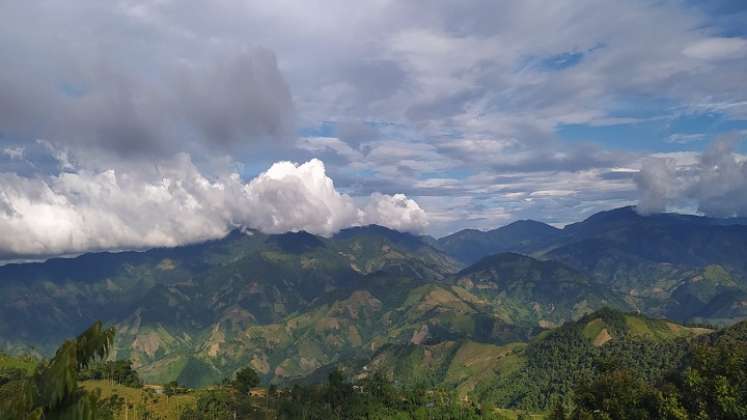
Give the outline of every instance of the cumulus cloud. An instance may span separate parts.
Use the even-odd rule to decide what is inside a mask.
[[[326,162],[338,188],[358,197],[377,192],[406,193],[428,209],[431,233],[469,226],[491,227],[509,215],[565,222],[594,211],[636,201],[632,175],[610,168],[638,166],[641,155],[661,141],[671,142],[666,148],[698,147],[699,134],[668,134],[680,119],[709,139],[747,117],[745,37],[738,36],[744,14],[717,14],[704,2],[652,1],[549,2],[536,0],[518,2],[472,1],[355,2],[328,0],[321,9],[317,2],[253,2],[222,0],[208,7],[201,1],[82,0],[0,3],[0,49],[6,55],[0,81],[0,170],[48,183],[60,176],[56,161],[41,157],[34,138],[75,150],[90,174],[102,174],[123,158],[130,166],[167,160],[180,152],[188,152],[205,178],[216,183],[206,162],[228,156],[254,170],[279,160],[306,161],[315,156]],[[643,123],[658,127],[661,139],[628,139],[615,128]],[[686,195],[669,185],[664,207]],[[731,121],[702,128],[703,115]],[[456,196],[468,203],[464,213],[451,208]],[[74,159],[62,171],[85,175]],[[674,162],[674,178],[683,176],[682,161]],[[273,210],[266,209],[262,220],[273,222]],[[117,177],[134,170],[117,167]],[[555,193],[573,189],[573,196]]]
[[[676,170],[675,162],[673,159],[661,158],[647,158],[643,163],[640,172],[634,177],[640,196],[637,208],[639,212],[646,214],[662,212],[666,210],[669,203],[681,194],[681,186],[675,185],[677,178],[675,174]]]
[[[301,230],[328,235],[344,227],[356,224],[359,219],[359,211],[350,197],[336,191],[332,180],[326,176],[324,164],[320,161],[315,159],[300,165],[296,165],[290,162],[277,162],[267,171],[259,175],[243,188],[247,206],[253,209],[242,218],[249,219],[247,224],[269,232],[282,232],[292,230]]]
[[[685,207],[691,204],[706,215],[718,217],[747,217],[747,159],[735,153],[735,146],[738,141],[738,137],[731,135],[717,140],[693,161],[678,165],[677,160],[672,158],[651,158],[644,161],[640,171],[634,179],[639,192],[639,211],[644,213],[661,212],[671,207]]]
[[[408,198],[403,194],[388,195],[379,193],[373,193],[363,211],[362,216],[362,220],[364,224],[378,224],[385,225],[394,229],[404,231],[421,231],[428,223],[427,217],[425,211],[413,200]]]
[[[160,246],[172,246],[220,237],[236,226],[247,226],[270,233],[303,230],[322,235],[330,235],[340,229],[353,225],[375,223],[403,230],[421,230],[427,222],[425,213],[416,202],[400,194],[393,195],[374,194],[361,206],[357,206],[353,198],[336,190],[321,161],[312,160],[302,164],[280,161],[248,182],[242,181],[238,174],[231,172],[211,177],[201,173],[185,153],[176,158],[160,162],[154,167],[135,165],[101,171],[80,168],[44,178],[27,178],[8,173],[0,174],[0,256],[4,259],[35,256],[47,256],[96,250],[121,249],[138,249]]]
[[[686,192],[697,200],[699,210],[708,215],[723,217],[739,216],[740,217],[747,216],[747,161],[738,157],[733,151],[737,141],[737,137],[730,137],[716,142],[703,153],[696,171],[696,181]]]

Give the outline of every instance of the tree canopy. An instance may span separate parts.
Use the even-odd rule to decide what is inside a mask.
[[[104,419],[111,416],[111,411],[105,403],[100,400],[97,393],[83,390],[78,383],[79,373],[97,360],[104,359],[108,354],[113,342],[115,332],[113,328],[104,328],[101,322],[97,321],[75,339],[65,341],[57,350],[54,357],[37,368],[33,375],[13,380],[0,387],[0,419],[27,420],[53,419],[68,420],[87,420]]]

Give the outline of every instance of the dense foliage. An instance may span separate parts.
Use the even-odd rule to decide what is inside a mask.
[[[79,377],[80,380],[96,379],[107,379],[119,384],[135,388],[142,387],[143,383],[138,374],[133,368],[131,360],[117,360],[115,361],[108,361],[95,363],[80,372]]]
[[[112,416],[111,409],[105,401],[101,401],[96,393],[86,391],[79,387],[79,373],[88,368],[94,360],[106,358],[113,341],[114,329],[104,329],[101,322],[97,322],[75,339],[65,341],[50,361],[39,366],[33,374],[10,380],[0,387],[0,419],[17,420],[57,419],[84,420],[106,419]]]
[[[198,398],[195,407],[189,407],[180,415],[180,420],[228,420],[254,418],[259,417],[257,412],[252,406],[251,401],[248,395],[237,391],[231,388],[222,388],[205,392]]]
[[[460,394],[453,388],[392,380],[382,371],[374,370],[352,381],[339,369],[332,370],[323,384],[257,388],[259,377],[251,366],[239,369],[233,379],[207,389],[191,390],[173,382],[164,386],[165,395],[187,393],[194,396],[194,403],[182,408],[179,420],[291,419],[502,419],[504,412],[496,407],[545,408],[551,420],[582,419],[747,419],[747,321],[709,334],[685,336],[687,329],[669,322],[606,310],[602,310],[542,335],[516,350],[522,352],[524,364],[511,373],[486,382],[471,395]],[[113,331],[96,323],[77,338],[66,341],[50,361],[6,358],[0,366],[0,419],[113,419],[129,411],[136,418],[154,418],[146,403],[136,406],[115,394],[102,398],[98,391],[87,391],[78,382],[86,376],[142,386],[129,361],[103,362],[113,338]],[[157,400],[151,388],[141,390],[144,399]],[[602,344],[597,338],[606,335],[613,338]]]
[[[235,378],[233,382],[233,386],[240,392],[245,393],[249,392],[250,389],[259,385],[260,379],[258,375],[255,370],[250,367],[246,367],[241,369],[236,373]]]
[[[346,381],[342,373],[336,370],[330,373],[328,380],[323,386],[297,385],[277,393],[273,403],[280,419],[443,419],[498,419],[502,418],[492,407],[479,405],[460,399],[454,392],[443,389],[429,389],[424,386],[396,386],[383,375],[376,373],[354,384]]]
[[[687,353],[688,342],[685,338],[669,337],[658,339],[635,336],[625,319],[626,315],[616,311],[605,309],[589,315],[576,322],[569,323],[531,342],[524,351],[525,363],[522,368],[508,375],[499,376],[495,383],[480,385],[481,398],[491,401],[500,406],[518,407],[526,409],[546,409],[557,403],[562,403],[571,396],[574,388],[579,384],[587,382],[605,372],[618,368],[631,369],[641,380],[656,381],[680,366]],[[618,338],[601,345],[595,345],[588,335],[589,326],[594,323],[604,324],[606,333]],[[634,317],[642,323],[648,322],[654,327],[658,327],[657,321]]]
[[[560,404],[555,407],[551,420],[579,419],[747,419],[747,323],[743,323],[703,340],[696,340],[690,344],[682,366],[657,380],[646,379],[643,374],[632,369],[615,366],[581,383],[574,389],[571,412],[567,415]]]

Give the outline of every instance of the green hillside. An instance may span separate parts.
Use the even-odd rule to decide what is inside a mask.
[[[492,303],[505,319],[516,324],[532,325],[546,328],[560,324],[568,319],[576,319],[587,313],[605,306],[612,306],[622,309],[629,308],[625,302],[587,275],[558,262],[537,260],[533,258],[513,253],[504,253],[488,257],[461,271],[455,277],[456,283]]]
[[[650,393],[652,400],[639,410],[675,410],[665,399],[674,392],[685,394],[697,391],[681,381],[696,372],[701,389],[692,401],[678,400],[676,410],[692,412],[702,409],[712,413],[727,413],[741,408],[720,400],[713,402],[704,396],[719,392],[719,375],[725,375],[728,392],[737,392],[744,384],[739,379],[744,369],[742,357],[747,346],[747,321],[722,330],[686,326],[669,321],[604,308],[544,332],[526,341],[499,345],[467,339],[445,339],[437,337],[418,337],[419,331],[408,342],[383,344],[367,359],[348,357],[318,368],[305,378],[324,385],[298,385],[273,391],[265,389],[252,398],[238,392],[234,382],[179,391],[176,395],[162,394],[162,387],[142,386],[136,376],[133,385],[123,386],[108,380],[87,380],[82,382],[75,410],[88,410],[88,403],[97,414],[112,413],[114,419],[145,416],[174,419],[218,409],[214,404],[228,404],[219,419],[241,410],[241,418],[294,418],[306,409],[336,418],[364,418],[393,415],[419,419],[426,406],[451,418],[459,413],[476,418],[520,418],[524,413],[552,411],[552,418],[557,418],[558,407],[567,407],[571,410],[614,410],[616,406],[597,406],[596,398],[625,398],[629,391]],[[0,357],[0,394],[5,396],[0,408],[0,418],[4,418],[5,410],[26,410],[19,406],[7,405],[22,402],[14,392],[18,384],[28,383],[42,391],[32,404],[44,401],[45,383],[56,384],[56,372],[77,367],[73,381],[94,377],[94,372],[109,376],[109,368],[100,368],[90,362],[66,364],[67,358],[84,350],[106,356],[106,350],[95,350],[100,344],[97,333],[110,342],[113,332],[95,324],[88,331],[63,345],[50,362],[4,355]],[[368,296],[357,294],[343,304],[326,307],[335,314],[346,311],[353,316],[370,317],[365,312],[380,305]],[[438,305],[460,306],[458,299],[448,298],[444,289],[426,289],[417,292],[402,305],[409,306],[438,300]],[[186,361],[186,373],[200,376],[202,362],[195,358]],[[317,322],[329,319],[330,311],[321,318],[311,318],[306,326],[315,329],[328,327]],[[49,407],[43,410],[67,409],[64,402]],[[670,387],[658,392],[653,387],[663,383]],[[241,366],[260,370],[253,362]],[[118,365],[129,369],[129,361]]]
[[[654,380],[677,368],[687,354],[689,340],[702,335],[712,333],[709,329],[688,327],[668,321],[615,311],[610,309],[604,309],[585,316],[577,321],[567,323],[557,329],[546,332],[533,339],[514,356],[521,368],[499,373],[495,381],[481,384],[476,391],[479,399],[493,401],[496,405],[529,409],[544,409],[569,396],[574,386],[592,378],[611,366],[628,368],[647,380]]]
[[[464,230],[440,239],[437,243],[441,249],[458,259],[472,262],[499,252],[518,252],[544,260],[560,262],[591,278],[629,307],[651,315],[673,319],[682,322],[697,322],[727,325],[747,318],[747,258],[747,228],[743,219],[723,219],[666,213],[662,214],[640,215],[632,206],[596,213],[583,221],[558,229],[533,221],[522,221],[489,231]],[[611,306],[622,307],[611,301]]]
[[[224,239],[186,247],[114,254],[90,254],[75,258],[1,267],[0,335],[8,345],[19,342],[38,347],[47,354],[64,338],[98,316],[116,326],[118,333],[112,357],[132,359],[146,380],[161,382],[177,379],[191,385],[204,385],[218,381],[249,361],[268,379],[282,380],[302,376],[314,369],[390,340],[388,327],[374,322],[386,313],[400,321],[403,334],[411,334],[407,319],[394,313],[412,288],[445,280],[459,264],[414,236],[379,227],[366,227],[342,231],[330,240],[303,232],[269,236],[253,231],[235,231]],[[100,260],[105,267],[94,264]]]
[[[630,207],[601,213],[563,230],[529,221],[515,223],[486,236],[479,233],[481,245],[529,253],[504,252],[484,257],[464,268],[460,234],[439,242],[377,226],[346,229],[329,238],[298,232],[270,235],[250,230],[235,230],[223,239],[181,247],[156,249],[141,252],[97,253],[43,262],[0,266],[0,350],[49,357],[59,343],[99,318],[118,330],[111,357],[132,360],[143,378],[156,384],[176,380],[195,387],[216,383],[248,364],[258,371],[264,381],[280,384],[302,381],[338,364],[355,367],[372,357],[385,359],[390,351],[413,353],[412,374],[472,392],[485,392],[476,381],[463,383],[454,369],[447,382],[450,360],[466,342],[498,348],[546,335],[546,331],[605,307],[687,322],[727,325],[747,317],[747,292],[742,268],[743,226],[716,219],[667,215],[639,216]],[[614,342],[614,328],[597,320],[580,333],[590,343]],[[664,328],[643,328],[633,319],[626,328],[630,336],[646,339],[669,332]],[[429,354],[443,356],[435,372],[418,361],[421,346],[434,346]],[[504,404],[509,397],[495,397]]]

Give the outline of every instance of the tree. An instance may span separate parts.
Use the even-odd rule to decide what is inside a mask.
[[[349,400],[353,393],[352,385],[346,382],[343,373],[338,369],[334,369],[328,376],[328,382],[325,391],[325,399],[337,417],[337,418],[341,418],[346,404]]]
[[[0,389],[0,419],[36,420],[41,419],[49,420],[60,419],[90,420],[111,418],[111,410],[108,404],[101,400],[98,393],[86,391],[78,386],[78,376],[80,371],[87,368],[93,361],[104,359],[108,354],[113,342],[115,332],[113,328],[104,329],[101,322],[97,321],[79,336],[75,339],[66,341],[60,346],[51,360],[39,367],[33,375],[9,382]]]
[[[81,372],[79,376],[80,379],[108,379],[122,385],[135,388],[141,388],[143,384],[137,373],[133,368],[131,360],[116,360],[114,361],[108,361],[101,363],[96,363]]]
[[[243,393],[248,393],[250,389],[259,385],[260,381],[258,374],[250,367],[245,367],[237,372],[233,384],[234,388]]]
[[[572,418],[586,418],[590,416],[594,418],[629,419],[658,419],[661,394],[651,386],[633,375],[629,370],[617,370],[602,374],[593,381],[582,384],[577,388],[574,398],[576,409]]]
[[[254,414],[248,396],[229,389],[220,389],[216,390],[211,390],[200,395],[196,403],[195,407],[186,409],[180,416],[180,420],[200,420],[204,419],[219,420],[228,420],[250,418],[255,418],[250,416]]]
[[[165,384],[164,383],[163,389],[163,393],[168,397],[170,397],[176,394],[179,388],[179,385],[177,381],[172,381]]]
[[[553,403],[551,411],[548,418],[551,420],[566,420],[567,416],[566,417],[566,412],[561,400],[557,400]]]
[[[680,399],[688,412],[696,416],[711,418],[740,419],[747,418],[747,347],[743,342],[725,339],[714,346],[702,345],[694,345],[688,365],[675,381],[681,395]]]

